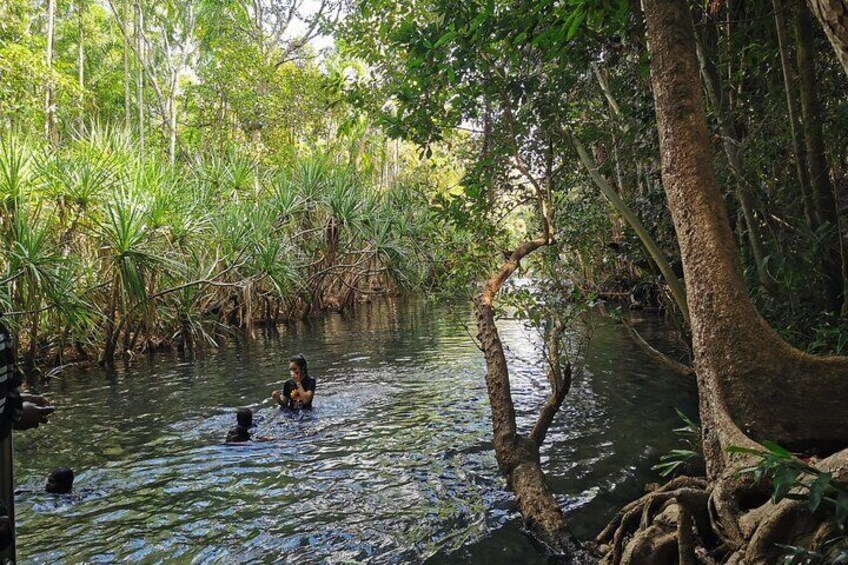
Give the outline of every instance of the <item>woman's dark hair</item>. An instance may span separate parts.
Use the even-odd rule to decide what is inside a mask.
[[[308,377],[307,362],[303,355],[299,353],[293,356],[289,359],[289,363],[293,363],[297,365],[300,371],[304,377]]]

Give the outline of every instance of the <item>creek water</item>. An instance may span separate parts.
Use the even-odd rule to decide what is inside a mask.
[[[113,372],[92,369],[60,374],[43,389],[58,409],[47,426],[16,435],[18,499],[18,550],[22,563],[413,563],[545,563],[545,559],[523,533],[491,449],[490,413],[484,380],[484,360],[465,329],[444,309],[413,299],[361,305],[349,315],[332,314],[249,342],[229,344],[196,360],[161,354]],[[584,363],[542,449],[545,470],[579,537],[596,533],[620,505],[641,493],[645,482],[660,480],[650,468],[662,454],[680,443],[671,430],[681,424],[673,409],[696,413],[694,380],[666,372],[634,345],[621,327],[602,321],[595,325]],[[548,392],[537,333],[518,321],[499,322],[511,367],[513,392],[520,429],[528,431]],[[272,407],[269,395],[287,376],[287,358],[302,352],[318,384],[313,413],[289,418]],[[221,443],[240,406],[252,406],[258,421],[257,434],[272,437],[270,441],[231,446]],[[77,495],[57,498],[41,492],[49,470],[63,464],[75,469]],[[659,321],[645,320],[639,327],[651,342],[668,342],[672,337]]]

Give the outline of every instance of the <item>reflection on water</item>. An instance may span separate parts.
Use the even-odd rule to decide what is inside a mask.
[[[194,362],[166,355],[113,374],[95,370],[62,374],[46,391],[58,409],[48,426],[17,436],[17,483],[34,491],[18,498],[19,548],[24,563],[231,563],[235,562],[370,563],[444,562],[544,563],[522,532],[492,453],[483,359],[463,328],[452,323],[443,310],[415,301],[366,305],[350,316],[332,315],[250,343],[227,347]],[[634,346],[622,329],[604,324],[595,330],[583,375],[576,382],[548,436],[543,455],[551,484],[573,521],[575,534],[586,536],[595,532],[619,505],[638,494],[646,480],[656,480],[649,466],[674,444],[675,406],[694,414],[694,383],[657,367]],[[520,425],[529,430],[535,410],[545,401],[547,383],[534,346],[539,338],[514,321],[499,324],[511,356],[513,390]],[[295,419],[272,408],[268,394],[287,377],[287,357],[303,352],[318,383],[314,412]],[[50,469],[64,464],[74,468],[82,495],[77,501],[57,501],[39,492]],[[221,444],[240,406],[253,406],[259,424],[256,432],[273,440],[241,445]],[[666,338],[657,327],[645,330],[654,341]]]

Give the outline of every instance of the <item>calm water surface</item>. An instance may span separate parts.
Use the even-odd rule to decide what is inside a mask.
[[[163,354],[114,373],[95,370],[62,373],[45,390],[58,409],[48,426],[17,436],[16,474],[19,486],[33,491],[18,495],[19,551],[23,563],[418,563],[545,563],[523,533],[492,453],[483,358],[466,333],[443,309],[414,301],[372,304],[346,316],[333,315],[243,344],[229,345],[196,361]],[[679,424],[673,408],[695,413],[695,382],[664,371],[645,356],[619,327],[601,323],[594,330],[585,366],[549,433],[543,452],[548,479],[580,536],[592,536],[621,504],[639,494],[645,482],[658,480],[649,467],[677,442],[670,430]],[[547,382],[537,349],[538,335],[516,321],[502,321],[500,327],[509,352],[519,423],[526,432],[547,396]],[[296,420],[278,413],[268,397],[287,375],[287,358],[298,351],[305,355],[318,384],[314,412]],[[221,444],[239,406],[252,406],[259,420],[258,432],[274,440],[237,446]],[[56,499],[40,492],[50,469],[70,465],[77,474],[77,498]],[[670,339],[657,322],[647,322],[640,328],[655,343]]]

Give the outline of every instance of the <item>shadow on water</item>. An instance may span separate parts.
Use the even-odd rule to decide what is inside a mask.
[[[543,559],[523,534],[492,454],[483,358],[463,329],[452,323],[444,310],[415,301],[363,305],[352,316],[333,315],[262,337],[257,342],[231,345],[193,362],[166,355],[113,374],[95,370],[62,374],[46,390],[58,409],[49,426],[18,435],[17,482],[34,492],[19,497],[19,552],[31,563],[107,563],[116,561],[153,563],[310,562],[544,563]],[[676,407],[695,413],[695,383],[664,371],[639,351],[621,328],[603,324],[595,330],[583,375],[575,382],[542,453],[551,484],[573,521],[576,535],[587,536],[598,530],[618,506],[637,495],[646,481],[657,480],[649,467],[675,443]],[[501,322],[503,338],[512,353],[513,385],[520,425],[528,429],[545,397],[547,384],[534,345],[539,338],[516,322]],[[289,355],[303,352],[318,383],[314,412],[295,419],[280,414],[265,397],[284,380]],[[56,501],[38,491],[53,466],[74,467],[82,496],[78,500]],[[245,445],[221,444],[239,406],[253,406],[258,423],[257,433],[274,439]],[[656,323],[643,328],[652,340],[668,339]]]

